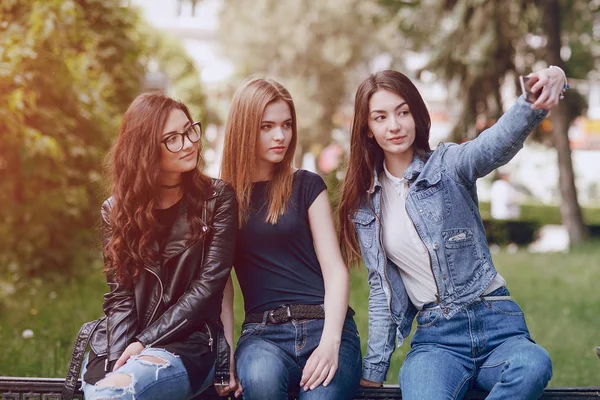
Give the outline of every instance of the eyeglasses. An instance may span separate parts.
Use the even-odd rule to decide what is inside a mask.
[[[202,128],[200,122],[194,122],[182,133],[177,132],[170,135],[161,141],[169,152],[176,153],[182,150],[184,146],[184,136],[188,138],[191,143],[195,143],[199,141],[201,137],[202,133]]]

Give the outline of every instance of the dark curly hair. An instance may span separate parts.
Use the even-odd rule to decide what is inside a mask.
[[[145,93],[138,96],[129,107],[124,116],[117,136],[106,159],[106,168],[108,172],[113,205],[109,218],[111,234],[104,246],[105,262],[105,274],[112,274],[120,284],[131,284],[143,268],[145,263],[152,262],[155,256],[152,246],[156,238],[158,224],[152,212],[158,205],[161,139],[164,126],[171,110],[176,109],[183,111],[191,122],[193,122],[188,108],[182,103],[160,93]],[[212,193],[211,179],[202,172],[205,164],[199,144],[197,168],[182,174],[182,184],[188,219],[190,224],[190,240],[199,238],[203,233],[202,228],[204,224],[201,218],[204,202]]]

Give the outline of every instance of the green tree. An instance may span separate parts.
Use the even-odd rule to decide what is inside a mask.
[[[139,92],[144,70],[139,60],[143,47],[136,29],[139,17],[132,9],[120,7],[120,0],[8,0],[0,5],[0,181],[0,280],[23,281],[48,271],[72,272],[77,267],[85,267],[98,248],[97,219],[101,188],[101,161],[126,107]]]
[[[157,31],[151,27],[147,26],[142,29],[143,30],[147,49],[146,54],[147,64],[155,61],[157,69],[164,74],[168,80],[168,93],[173,97],[183,102],[189,108],[194,118],[207,123],[208,113],[206,107],[206,98],[200,79],[200,74],[194,63],[193,59],[188,55],[179,41],[171,36],[161,31]]]
[[[593,48],[590,46],[594,21],[593,14],[600,15],[600,8],[596,2],[584,1],[573,2],[569,1],[547,0],[541,1],[537,0],[542,18],[542,31],[546,38],[547,44],[544,49],[544,57],[550,65],[555,65],[561,67],[567,71],[571,77],[580,78],[586,78],[587,73],[594,68]],[[562,220],[569,233],[571,243],[581,243],[588,235],[578,200],[568,135],[568,129],[574,119],[583,112],[580,96],[570,94],[561,102],[551,114],[553,144],[557,152],[559,168],[559,189],[562,200],[560,207]],[[564,44],[571,52],[570,62],[564,62],[561,56],[561,50]]]
[[[398,24],[399,28],[413,49],[426,52],[430,55],[429,63],[422,69],[432,71],[451,86],[451,96],[458,99],[459,116],[451,135],[451,140],[458,141],[474,138],[478,133],[475,127],[477,120],[494,121],[502,114],[500,88],[507,76],[516,77],[530,72],[535,61],[545,60],[550,64],[563,67],[570,76],[584,79],[594,67],[593,44],[593,29],[594,15],[598,15],[598,3],[588,0],[492,0],[488,1],[470,0],[426,0],[406,2],[394,0],[381,0]],[[580,95],[572,91],[552,114],[554,144],[559,156],[561,206],[563,221],[569,232],[572,243],[580,242],[586,235],[574,183],[574,176],[567,136],[567,131],[573,119],[582,113],[584,101]],[[559,55],[564,45],[573,56],[564,62]],[[540,46],[540,42],[548,44]]]
[[[237,0],[225,0],[220,19],[219,37],[225,54],[234,62],[240,76],[259,74],[280,79],[294,97],[297,109],[299,126],[299,143],[303,153],[313,147],[318,150],[330,142],[335,116],[350,90],[355,90],[347,84],[355,75],[357,69],[364,68],[371,59],[385,48],[384,39],[375,23],[381,9],[374,1],[366,0],[299,1],[293,0],[256,0],[250,7]]]

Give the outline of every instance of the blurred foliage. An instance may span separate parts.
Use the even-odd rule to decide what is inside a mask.
[[[535,222],[541,225],[550,224],[561,224],[561,217],[559,207],[558,205],[551,205],[535,203],[520,203],[521,212],[521,216],[519,220]],[[583,218],[587,226],[600,226],[600,207],[582,207]],[[490,206],[491,208],[490,202],[482,201],[479,204],[480,213],[483,219],[491,219]]]
[[[595,0],[419,0],[412,1],[380,0],[413,50],[428,53],[428,61],[421,71],[430,71],[449,85],[449,98],[456,99],[450,107],[456,109],[458,116],[450,136],[450,141],[459,142],[474,138],[485,128],[493,124],[504,111],[500,92],[504,79],[514,79],[516,85],[517,77],[550,64],[562,67],[570,78],[586,78],[600,64],[597,57],[600,52],[597,44],[598,32],[594,32],[594,25],[600,16],[600,4]],[[563,101],[551,113],[553,129],[550,133],[558,156],[563,222],[568,229],[571,242],[580,242],[586,235],[578,202],[568,140],[568,129],[574,118],[582,114],[586,106],[584,97],[575,90],[570,90]]]
[[[0,202],[0,298],[19,290],[21,285],[37,283],[50,272],[58,272],[63,279],[73,274],[89,272],[89,266],[99,255],[99,208],[104,194],[102,188],[102,159],[118,129],[121,118],[132,99],[143,90],[146,71],[152,62],[165,72],[169,81],[169,93],[187,103],[196,118],[204,118],[204,97],[199,81],[199,75],[190,58],[176,41],[144,25],[135,9],[121,6],[121,0],[10,0],[0,4]]]
[[[450,140],[458,142],[475,137],[479,133],[476,128],[476,120],[495,121],[503,112],[500,91],[501,84],[508,78],[514,78],[518,93],[517,76],[526,74],[540,67],[535,64],[546,57],[546,39],[541,22],[544,0],[417,0],[413,1],[379,0],[387,10],[411,50],[429,53],[429,62],[420,70],[432,72],[450,85],[450,98],[458,99],[459,115]],[[593,0],[560,0],[561,42],[569,55],[564,64],[567,75],[572,78],[586,79],[597,60],[593,53],[595,44],[593,24],[600,12],[599,3]],[[581,95],[572,90],[565,101],[568,106],[571,119],[581,114],[586,106]]]
[[[0,238],[0,280],[16,282],[34,277],[47,270],[61,270],[66,274],[76,267],[85,268],[98,246],[95,232],[101,180],[101,160],[124,110],[139,91],[144,71],[138,60],[143,48],[135,29],[139,19],[136,14],[120,6],[119,0],[21,0],[3,2],[0,11],[0,164]]]
[[[484,219],[483,224],[485,229],[487,244],[493,244],[505,245],[510,243],[514,243],[520,246],[525,246],[534,241],[536,231],[540,228],[541,224],[539,222],[531,221],[507,220]]]
[[[336,113],[349,94],[355,90],[354,83],[349,87],[348,82],[355,74],[368,72],[367,63],[388,48],[389,35],[395,35],[394,31],[387,32],[377,24],[383,10],[374,0],[334,0],[309,2],[292,0],[257,0],[248,4],[233,0],[225,0],[220,17],[220,26],[217,36],[221,42],[225,55],[232,60],[238,69],[239,76],[244,77],[250,74],[258,74],[278,79],[291,93],[295,102],[298,116],[299,142],[303,152],[313,149],[317,152],[330,142]]]
[[[148,55],[152,58],[147,62],[150,64],[156,64],[155,68],[164,73],[168,80],[168,94],[174,98],[183,102],[190,110],[192,116],[195,120],[203,122],[203,125],[214,121],[207,121],[209,113],[206,108],[206,97],[203,90],[199,72],[195,66],[192,58],[186,51],[180,42],[175,38],[147,25],[142,30],[146,39],[146,45],[148,49]]]

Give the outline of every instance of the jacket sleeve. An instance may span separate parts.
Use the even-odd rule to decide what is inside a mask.
[[[229,276],[233,261],[238,218],[238,207],[235,193],[231,185],[223,183],[217,195],[214,214],[212,221],[212,231],[205,240],[204,259],[198,277],[190,283],[190,287],[161,317],[137,335],[137,339],[146,346],[151,346],[165,342],[167,338],[192,326],[196,325],[201,321],[206,321],[210,315],[214,314],[215,308],[219,308],[221,303],[225,285]]]
[[[107,275],[107,282],[111,292],[104,294],[103,310],[106,316],[107,351],[108,361],[112,361],[118,359],[121,354],[134,338],[137,328],[137,317],[135,299],[132,286],[120,285],[113,275]],[[105,251],[105,247],[109,240],[112,234],[112,229],[110,225],[110,219],[111,199],[107,199],[104,203],[101,210],[102,218],[102,248],[105,264],[109,262]]]
[[[528,102],[521,96],[513,106],[491,127],[485,130],[476,138],[460,145],[453,144],[447,145],[444,156],[448,161],[447,165],[455,165],[455,172],[462,181],[468,184],[472,184],[479,178],[488,174],[497,168],[509,162],[523,146],[525,140],[537,125],[544,119],[548,112],[544,110],[533,110]]]
[[[368,274],[368,279],[370,288],[369,299],[369,325],[367,347],[367,351],[363,365],[363,378],[375,382],[383,382],[386,378],[390,363],[390,360],[395,347],[396,331],[396,325],[391,317],[386,297],[382,287],[380,278],[377,271],[369,269]]]

